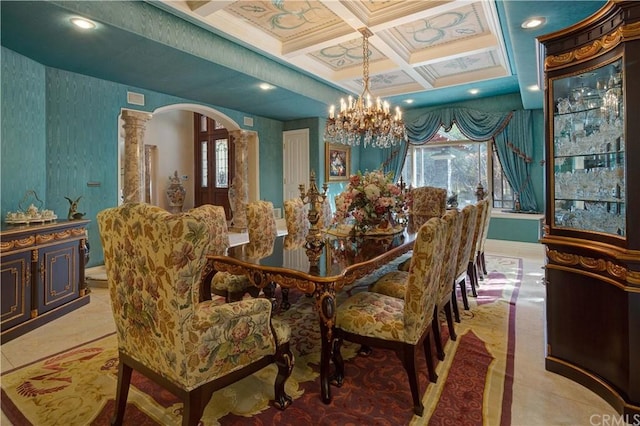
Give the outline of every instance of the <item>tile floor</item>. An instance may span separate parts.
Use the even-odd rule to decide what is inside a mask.
[[[512,416],[512,424],[525,426],[550,425],[606,425],[605,419],[619,416],[604,400],[585,388],[561,376],[548,372],[544,368],[544,288],[543,282],[544,247],[538,244],[488,240],[486,248],[488,253],[524,258],[523,282],[517,302],[516,347]],[[114,331],[114,326],[109,305],[107,289],[94,286],[91,295],[91,302],[87,305],[7,343],[1,345],[1,368],[3,372],[28,363]],[[2,414],[0,424],[4,426],[11,425]]]

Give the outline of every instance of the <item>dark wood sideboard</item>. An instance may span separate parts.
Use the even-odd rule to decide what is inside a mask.
[[[0,231],[1,299],[0,336],[2,343],[9,341],[71,311],[89,303],[90,299],[84,277],[87,220],[76,220],[30,225],[3,225]]]

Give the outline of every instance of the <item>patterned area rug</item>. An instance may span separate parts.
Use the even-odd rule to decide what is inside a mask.
[[[482,425],[509,425],[515,339],[515,304],[521,280],[522,260],[515,258],[487,256],[488,277],[481,281],[477,299],[470,297],[470,311],[461,310],[462,322],[456,325],[457,342],[449,342],[445,323],[442,328],[446,357],[437,365],[438,383],[430,384],[427,379],[424,353],[418,363],[425,410],[424,417],[413,416],[410,393],[404,369],[393,352],[377,349],[368,357],[356,356],[356,346],[346,343],[342,349],[345,360],[345,384],[340,388],[332,388],[333,402],[327,406],[321,402],[319,392],[319,330],[313,299],[292,291],[290,296],[293,306],[289,311],[277,313],[291,324],[293,332],[292,342],[296,360],[294,371],[287,384],[287,391],[295,401],[284,413],[269,406],[276,372],[275,366],[270,366],[247,378],[216,392],[206,408],[201,425],[407,425]],[[4,374],[2,378],[2,410],[14,425],[108,425],[113,409],[117,377],[116,337],[112,334]],[[125,419],[126,425],[180,425],[182,405],[172,394],[134,372]],[[376,277],[395,267],[402,257],[385,269],[358,282],[340,297],[364,290]]]

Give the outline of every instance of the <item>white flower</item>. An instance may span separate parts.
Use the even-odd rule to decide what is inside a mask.
[[[377,200],[380,196],[380,189],[377,185],[373,184],[368,184],[364,189],[365,194],[368,200],[374,201]]]

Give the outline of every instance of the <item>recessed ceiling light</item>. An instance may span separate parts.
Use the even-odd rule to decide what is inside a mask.
[[[415,101],[412,99],[407,99],[403,101],[408,104],[411,104]]]
[[[84,18],[76,17],[71,19],[71,22],[76,26],[82,29],[92,29],[96,28],[96,24],[92,21]]]
[[[276,87],[267,83],[262,83],[258,86],[263,90],[270,90],[275,88]]]
[[[539,86],[536,84],[532,85],[531,85],[527,87],[528,90],[533,92],[538,91],[540,90]]]
[[[479,89],[470,89],[468,92],[473,95],[477,94],[479,93]]]
[[[521,27],[526,29],[530,29],[537,28],[541,26],[546,23],[546,18],[542,17],[535,17],[525,20],[521,25]]]

